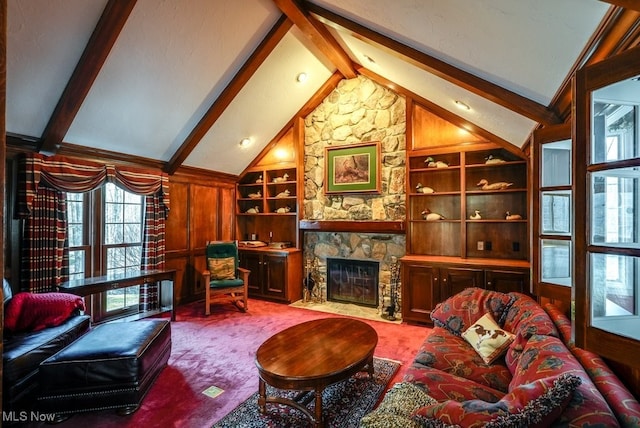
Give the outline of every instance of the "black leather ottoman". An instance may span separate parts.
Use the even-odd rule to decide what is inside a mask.
[[[137,408],[160,372],[166,366],[171,350],[171,337],[170,322],[166,320],[141,320],[132,322],[120,322],[100,325],[40,364],[39,371],[41,391],[37,401],[39,410],[57,414],[60,418],[71,413],[107,409],[117,409],[120,414],[126,415],[134,412]]]

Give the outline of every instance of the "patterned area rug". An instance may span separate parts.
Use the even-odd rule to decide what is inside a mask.
[[[343,428],[358,427],[362,417],[372,410],[379,398],[386,389],[388,383],[400,366],[399,362],[374,357],[374,377],[370,380],[366,372],[361,372],[346,380],[332,385],[326,388],[323,393],[323,411],[326,428]],[[299,411],[291,407],[278,404],[268,403],[266,415],[260,414],[257,403],[258,394],[257,392],[217,423],[213,428],[262,427],[292,427],[299,428],[312,426],[309,420]],[[277,395],[289,398],[293,398],[299,392],[284,390],[278,390],[267,386],[267,395]],[[306,406],[314,413],[314,399]]]

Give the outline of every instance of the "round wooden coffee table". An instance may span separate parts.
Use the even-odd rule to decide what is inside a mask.
[[[266,412],[266,403],[277,403],[291,406],[303,412],[317,428],[323,426],[322,409],[322,392],[327,386],[345,379],[366,368],[371,378],[374,374],[373,355],[378,339],[376,331],[364,322],[347,318],[327,318],[305,322],[286,329],[272,336],[259,347],[256,354],[256,363],[259,373],[259,394],[258,403],[261,414]],[[282,389],[302,391],[296,398],[290,399],[266,395],[266,384]],[[315,415],[305,406],[312,399],[302,399],[311,390],[315,395]]]

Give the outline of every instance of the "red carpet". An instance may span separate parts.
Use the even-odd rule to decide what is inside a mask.
[[[241,313],[232,305],[213,305],[211,316],[204,317],[204,302],[178,307],[177,321],[172,324],[172,350],[168,365],[161,373],[137,412],[129,416],[120,417],[111,410],[78,414],[56,426],[61,428],[74,427],[192,427],[197,428],[210,427],[255,392],[258,386],[258,377],[254,362],[255,352],[262,342],[278,331],[304,321],[335,316],[330,314],[290,307],[286,305],[250,299],[248,313]],[[400,380],[429,330],[424,327],[364,320],[376,329],[379,339],[375,356],[401,361],[402,365],[388,386]],[[201,392],[213,385],[221,388],[225,391],[215,399],[207,396]],[[48,426],[33,424],[29,426]]]

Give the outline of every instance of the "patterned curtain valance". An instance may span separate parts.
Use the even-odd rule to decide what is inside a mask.
[[[159,195],[162,203],[168,212],[170,206],[169,193],[169,179],[166,173],[148,169],[125,166],[118,166],[61,156],[52,156],[48,157],[37,153],[28,154],[20,160],[18,199],[18,217],[28,217],[31,212],[34,198],[40,186],[44,186],[67,192],[81,193],[93,190],[106,183],[113,183],[133,193],[141,195]]]

